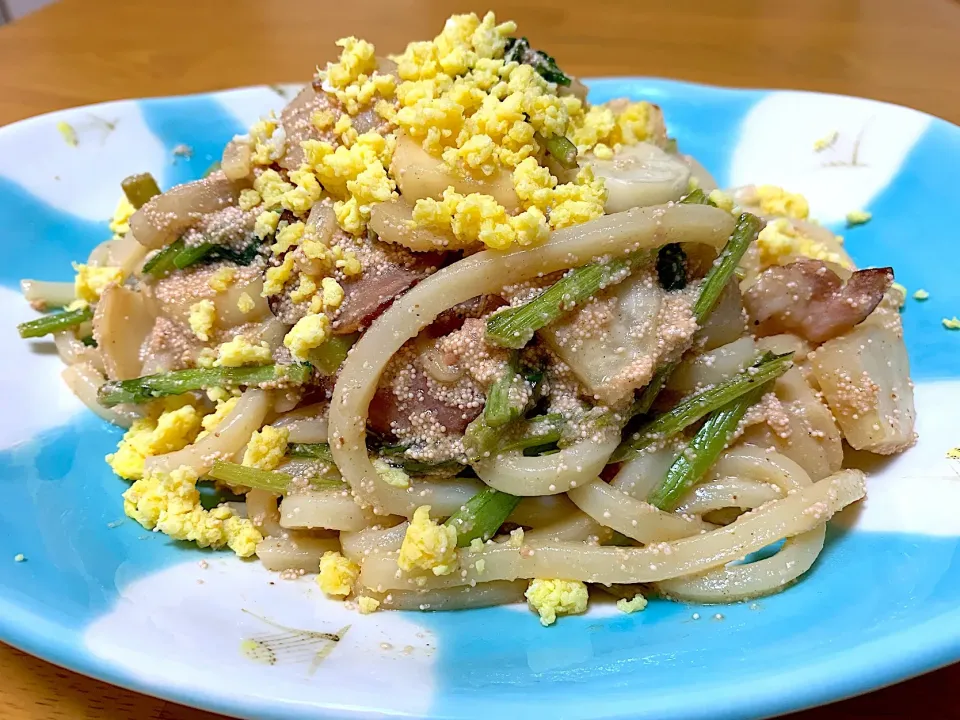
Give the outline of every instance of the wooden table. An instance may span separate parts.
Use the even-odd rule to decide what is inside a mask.
[[[514,18],[535,46],[550,50],[564,68],[578,75],[645,74],[736,86],[798,88],[864,96],[909,105],[960,123],[960,4],[949,0],[812,0],[803,3],[766,0],[714,0],[705,3],[674,0],[523,0],[476,3],[427,1],[338,3],[297,0],[63,0],[0,31],[0,124],[67,107],[120,98],[189,93],[252,84],[302,80],[333,54],[333,40],[348,34],[363,35],[383,50],[396,51],[408,40],[432,37],[450,11],[492,8],[503,18]],[[0,645],[0,716],[6,720],[96,719],[127,720],[212,720],[216,717],[80,677]],[[857,699],[795,716],[804,720],[870,717],[960,718],[950,691],[960,679],[960,665]]]

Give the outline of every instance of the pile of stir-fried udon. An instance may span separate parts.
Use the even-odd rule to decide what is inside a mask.
[[[902,299],[889,268],[857,271],[836,235],[809,220],[805,198],[764,184],[721,191],[707,172],[669,137],[659,108],[645,101],[587,104],[585,87],[491,15],[452,16],[435,40],[415,43],[388,60],[362,39],[344,38],[341,55],[283,109],[228,143],[219,167],[202,179],[161,192],[148,173],[126,179],[109,240],[95,248],[71,284],[24,280],[24,292],[38,309],[63,308],[20,327],[23,337],[51,336],[65,362],[65,382],[95,413],[128,430],[108,462],[131,485],[123,494],[125,513],[145,527],[203,547],[228,547],[290,577],[315,572],[325,594],[354,601],[359,608],[449,609],[528,600],[544,622],[587,609],[589,588],[614,595],[625,613],[642,609],[649,594],[696,602],[730,602],[777,592],[808,570],[823,547],[827,520],[866,493],[862,472],[843,468],[843,445],[887,455],[914,443],[914,408],[898,309]],[[213,482],[233,497],[210,509],[201,504],[197,482]]]

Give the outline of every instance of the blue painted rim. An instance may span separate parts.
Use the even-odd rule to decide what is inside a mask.
[[[695,707],[689,694],[676,693],[657,699],[653,708],[648,695],[638,691],[635,696],[599,703],[590,717],[617,718],[655,717],[661,720],[767,717],[850,697],[927,672],[960,659],[960,608],[874,640],[868,653],[862,648],[847,648],[829,656],[811,659],[802,670],[771,675],[762,681],[752,681],[749,688],[730,687],[712,693],[708,702]],[[362,718],[396,714],[385,708],[332,709],[312,705],[287,707],[195,691],[182,691],[162,684],[145,681],[90,654],[83,645],[82,629],[71,635],[63,633],[63,628],[47,617],[0,595],[0,638],[21,650],[69,669],[115,685],[203,709],[233,715],[288,720],[294,718]],[[591,81],[591,87],[602,93],[605,86],[623,82],[650,83],[661,87],[664,93],[702,92],[733,98],[758,98],[772,91],[749,89],[732,89],[648,78],[604,78]],[[191,96],[140,100],[145,105],[191,99],[216,100],[217,92]],[[502,713],[529,709],[523,702],[494,700]],[[956,138],[960,140],[960,127],[939,120]],[[429,713],[432,718],[456,718],[465,714]]]

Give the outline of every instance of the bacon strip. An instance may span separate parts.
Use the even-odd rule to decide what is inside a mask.
[[[879,304],[894,278],[892,267],[856,271],[845,284],[824,262],[804,259],[782,266],[772,267],[761,273],[757,281],[744,295],[744,304],[758,335],[771,335],[786,332],[797,334],[814,343],[820,343],[844,333],[863,321]]]

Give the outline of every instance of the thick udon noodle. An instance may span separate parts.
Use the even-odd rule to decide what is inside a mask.
[[[498,291],[502,286],[629,252],[652,251],[669,243],[701,244],[718,251],[730,234],[733,219],[727,213],[702,205],[669,205],[625,211],[555,233],[547,246],[505,253],[481,252],[442,269],[395,302],[363,335],[342,367],[330,402],[303,406],[275,415],[275,400],[268,391],[248,389],[215,433],[179,451],[147,459],[147,468],[169,470],[185,464],[205,472],[216,457],[237,458],[251,435],[273,414],[272,426],[288,430],[290,442],[331,443],[333,459],[351,491],[321,490],[278,496],[257,489],[246,493],[247,513],[265,536],[256,552],[268,570],[313,573],[324,553],[339,551],[362,567],[357,590],[380,600],[382,608],[432,610],[476,607],[520,601],[528,578],[557,577],[607,585],[645,583],[666,597],[700,603],[734,602],[779,591],[808,570],[823,547],[826,519],[865,493],[862,473],[840,469],[839,433],[799,371],[791,370],[778,381],[776,391],[788,408],[798,405],[795,422],[816,423],[816,432],[798,434],[799,451],[763,430],[746,430],[750,444],[739,444],[722,455],[707,479],[690,490],[673,513],[662,511],[644,500],[680,451],[676,445],[650,449],[622,464],[610,483],[597,478],[621,439],[614,428],[602,442],[581,441],[556,454],[529,458],[517,452],[482,459],[473,464],[480,479],[414,480],[408,489],[394,488],[380,481],[366,451],[366,411],[388,359],[444,311],[472,297]],[[399,572],[396,558],[415,508],[428,504],[439,517],[451,515],[486,485],[525,498],[509,520],[528,529],[521,544],[506,539],[458,552],[462,571],[445,577]],[[742,371],[756,355],[757,343],[748,335],[689,358],[671,375],[670,391],[685,393],[722,381]],[[123,405],[106,410],[96,402],[96,389],[105,381],[99,352],[65,333],[55,337],[67,382],[92,409],[109,421],[126,427],[139,413]],[[721,527],[708,521],[711,513],[732,508],[744,514]],[[781,540],[781,548],[764,559],[746,563],[749,554]],[[616,532],[634,542],[636,547],[606,546]],[[766,337],[761,346],[782,351],[784,341]],[[773,449],[789,446],[797,462]]]
[[[415,200],[439,199],[446,189],[483,193],[515,216],[525,202],[506,167],[485,178],[462,179],[403,130],[395,132],[396,195],[371,207],[368,240],[401,252],[411,266],[427,251],[444,261],[371,305],[376,312],[339,335],[360,335],[337,370],[317,372],[309,388],[263,385],[233,390],[232,406],[194,389],[186,399],[202,417],[216,408],[218,424],[184,446],[144,457],[144,474],[169,474],[183,466],[214,477],[218,461],[243,464],[257,432],[283,435],[287,454],[272,468],[290,485],[229,488],[245,495],[245,524],[255,527],[256,553],[267,569],[292,574],[314,573],[327,553],[338,553],[359,568],[349,594],[375,600],[385,609],[437,610],[477,607],[521,601],[530,580],[555,579],[602,585],[624,598],[648,590],[683,602],[735,602],[780,591],[808,571],[824,546],[826,521],[865,494],[864,475],[843,467],[843,442],[878,453],[899,452],[911,442],[914,412],[907,360],[893,291],[862,318],[824,342],[808,341],[792,330],[760,331],[746,300],[765,270],[755,237],[733,276],[724,276],[712,314],[696,317],[687,335],[668,347],[661,336],[672,311],[690,320],[695,293],[736,229],[735,214],[708,202],[687,204],[689,188],[715,189],[716,183],[696,160],[669,150],[663,134],[616,150],[660,163],[637,168],[632,180],[614,177],[616,199],[602,195],[596,219],[550,231],[546,240],[532,246],[476,251],[481,243],[411,221]],[[436,326],[477,300],[522,306],[517,294],[533,288],[532,297],[567,272],[594,262],[626,261],[629,271],[572,305],[537,330],[529,348],[548,370],[573,376],[571,395],[589,409],[608,413],[585,433],[569,404],[558,414],[579,433],[544,448],[470,454],[460,437],[460,454],[423,471],[425,460],[376,430],[371,405],[389,380],[393,362],[408,358],[433,385],[452,387],[470,375],[466,366],[449,362]],[[98,296],[94,321],[52,335],[67,385],[92,410],[115,425],[135,428],[160,416],[155,404],[102,406],[97,397],[104,384],[199,364],[203,351],[147,342],[162,322],[180,329],[195,307],[189,294],[160,293],[143,266],[209,215],[238,210],[258,176],[250,145],[238,136],[226,147],[221,172],[155,196],[152,215],[139,211],[129,218],[131,230],[95,247],[88,267],[119,270],[130,282],[109,283]],[[711,459],[716,461],[668,506],[655,496],[667,473],[688,453],[697,421],[624,456],[617,454],[637,425],[630,405],[659,369],[671,368],[653,413],[748,373],[764,352],[793,353],[792,366],[771,382]],[[399,557],[424,505],[436,522],[461,513],[468,501],[492,490],[515,496],[486,542],[462,543],[455,553],[456,571],[437,575],[425,568],[401,570]],[[624,393],[586,376],[600,355],[564,346],[563,334],[588,312],[631,305],[636,314],[623,314],[649,366]],[[253,272],[208,300],[219,323],[267,350],[280,366],[290,362],[287,340],[294,322],[265,297],[265,277]],[[748,186],[727,197],[772,222],[781,219],[829,252],[830,266],[844,282],[854,275],[852,262],[832,232],[811,223],[765,211],[756,187]],[[331,244],[340,219],[326,196],[299,214],[305,231]],[[36,306],[70,305],[79,293],[68,283],[24,281],[24,294]],[[677,246],[684,257],[681,287],[668,287],[658,267],[664,246]],[[575,174],[543,151],[538,161],[554,182],[571,183]],[[318,90],[306,88],[279,118],[279,125],[306,112]],[[297,168],[304,154],[298,139],[275,164],[285,171]],[[379,122],[369,113],[355,127],[376,132]],[[496,307],[465,317],[487,323]],[[866,389],[851,386],[851,376],[866,379]],[[532,423],[533,402],[520,415]],[[297,255],[298,273],[311,262]],[[294,454],[292,444],[313,446]]]

